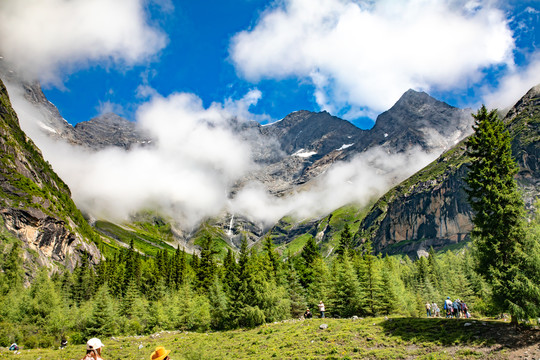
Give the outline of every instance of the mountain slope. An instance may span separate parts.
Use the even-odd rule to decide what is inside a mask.
[[[37,263],[42,266],[62,266],[72,269],[81,256],[90,256],[90,260],[95,263],[102,257],[94,243],[87,241],[91,238],[97,241],[98,239],[71,199],[70,191],[66,184],[57,176],[30,139],[20,130],[18,119],[12,107],[4,84],[0,82],[0,211],[5,227],[23,242],[27,259],[33,259],[26,264]]]
[[[421,171],[391,190],[376,203],[362,221],[358,236],[366,236],[372,240],[375,250],[379,252],[396,253],[406,253],[414,257],[428,250],[432,245],[437,251],[449,245],[456,245],[469,238],[469,234],[472,229],[472,211],[469,205],[464,191],[468,160],[465,154],[465,146],[462,142]],[[512,145],[513,153],[520,167],[520,171],[517,177],[518,183],[524,191],[526,202],[530,205],[540,193],[540,174],[539,170],[540,148],[540,86],[529,91],[510,111],[504,119],[513,138]]]

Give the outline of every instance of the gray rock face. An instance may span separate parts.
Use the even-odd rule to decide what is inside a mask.
[[[146,146],[152,143],[151,137],[137,128],[135,123],[129,121],[113,113],[106,113],[88,121],[76,124],[74,129],[77,138],[81,143],[90,148],[97,150],[108,147],[119,147],[128,150],[134,146]]]
[[[374,127],[370,131],[362,146],[367,147],[375,145],[379,145],[402,152],[412,145],[420,145],[424,151],[431,151],[435,149],[448,149],[472,132],[471,126],[473,122],[470,109],[459,109],[437,100],[425,93],[412,90],[408,90],[391,109],[379,115]]]
[[[415,259],[418,251],[427,250],[432,246],[436,250],[468,239],[473,226],[472,222],[473,214],[464,191],[468,163],[463,143],[442,156],[435,162],[385,195],[371,210],[362,222],[361,228],[369,233],[376,251],[392,253],[406,253]],[[535,87],[524,96],[508,113],[504,120],[513,138],[512,150],[520,168],[517,178],[525,196],[526,203],[530,206],[540,193],[540,87]]]
[[[63,221],[50,216],[46,214],[38,209],[28,209],[2,208],[0,213],[8,230],[17,235],[19,239],[23,240],[24,248],[38,254],[36,258],[31,260],[36,261],[40,267],[55,268],[59,262],[66,268],[72,271],[80,260],[84,257],[88,256],[91,263],[95,265],[101,259],[101,255],[95,245],[84,241],[74,233],[67,230],[67,224]]]

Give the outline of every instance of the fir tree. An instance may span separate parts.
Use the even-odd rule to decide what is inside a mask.
[[[288,294],[290,301],[290,314],[295,318],[300,317],[304,312],[306,308],[306,303],[303,289],[300,283],[299,278],[293,265],[291,259],[287,263],[286,279],[287,283]]]
[[[333,313],[341,317],[350,317],[354,315],[358,315],[362,313],[361,304],[362,300],[359,288],[358,279],[348,255],[346,250],[340,261],[337,261],[334,268],[334,281],[331,301],[334,308]]]
[[[206,234],[201,238],[200,247],[200,260],[198,269],[197,274],[199,286],[206,291],[207,291],[214,282],[214,279],[217,271],[215,262],[214,258],[219,252],[215,248],[215,242],[211,236]]]
[[[5,278],[6,287],[6,291],[9,291],[11,289],[18,289],[22,286],[24,278],[24,270],[23,272],[21,253],[19,242],[14,242],[11,249],[7,255],[4,262],[3,267],[4,274]]]
[[[380,296],[380,310],[383,314],[388,315],[394,312],[397,308],[398,304],[397,300],[398,300],[396,293],[394,289],[394,284],[398,282],[398,279],[394,278],[394,273],[392,263],[390,257],[386,256],[383,261],[383,265],[381,273],[381,288],[382,288]]]
[[[529,279],[538,279],[538,262],[537,247],[534,242],[528,240],[525,232],[524,207],[514,176],[519,171],[511,153],[511,138],[503,123],[499,118],[495,110],[488,112],[484,105],[475,115],[474,134],[467,140],[467,154],[471,159],[470,170],[466,179],[468,198],[475,215],[473,220],[474,226],[472,234],[476,248],[477,270],[484,275],[493,288],[493,300],[501,311],[509,311],[512,317],[512,323],[516,324],[519,318],[525,318],[538,315],[540,307],[540,282]]]
[[[339,256],[343,256],[346,250],[349,254],[352,254],[353,250],[353,235],[350,230],[350,227],[348,223],[346,223],[340,237],[339,245],[336,251],[336,252]]]
[[[115,312],[113,300],[110,295],[107,284],[100,287],[93,301],[93,308],[91,316],[88,321],[85,332],[88,337],[99,337],[110,336],[116,333],[115,332],[117,327],[116,321],[117,317]]]
[[[263,241],[263,252],[265,253],[267,266],[266,265],[268,275],[274,279],[276,279],[278,275],[279,269],[279,255],[275,251],[273,242],[270,236],[266,236]]]
[[[381,295],[380,275],[377,265],[377,257],[372,254],[371,242],[367,241],[364,245],[364,254],[361,263],[361,267],[358,272],[359,285],[362,296],[362,300],[361,302],[363,311],[370,315],[376,315],[379,310],[379,299]]]

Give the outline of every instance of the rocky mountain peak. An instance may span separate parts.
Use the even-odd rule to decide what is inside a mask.
[[[425,93],[409,89],[391,108],[378,116],[375,125],[371,130],[372,138],[372,143],[388,146],[399,151],[418,145],[429,151],[435,148],[441,148],[445,149],[454,144],[472,131],[471,126],[473,122],[470,109],[460,109],[438,100]]]
[[[97,149],[113,146],[128,149],[136,145],[147,145],[151,143],[151,138],[135,125],[137,124],[132,122],[113,113],[105,113],[88,121],[76,124],[75,129],[78,138],[83,143],[92,148]]]
[[[505,117],[505,121],[509,122],[513,120],[516,116],[524,111],[528,108],[537,108],[540,104],[540,83],[530,89],[509,111]]]
[[[363,131],[348,121],[339,118],[331,115],[327,111],[317,112],[312,112],[303,110],[294,112],[288,115],[280,121],[264,127],[264,133],[269,136],[273,136],[280,139],[282,150],[288,154],[292,154],[302,150],[315,152],[321,156],[330,152],[344,145],[356,142]]]

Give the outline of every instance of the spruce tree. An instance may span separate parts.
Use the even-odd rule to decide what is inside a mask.
[[[525,231],[525,219],[524,206],[514,176],[519,169],[511,155],[511,138],[503,123],[499,118],[495,110],[488,112],[484,105],[475,115],[474,134],[467,140],[467,153],[471,160],[466,181],[468,186],[467,193],[469,201],[474,212],[474,227],[472,235],[476,249],[477,269],[493,287],[493,301],[501,311],[509,311],[512,317],[512,323],[516,324],[519,318],[527,318],[531,316],[537,316],[540,308],[540,284],[530,276],[538,275],[538,258],[534,253],[536,249],[534,241],[528,241]]]
[[[219,252],[215,249],[215,241],[210,235],[206,234],[201,238],[200,247],[200,259],[199,266],[197,270],[197,274],[198,282],[199,286],[206,291],[209,289],[214,282],[214,280],[217,270],[214,258]]]
[[[343,255],[346,250],[350,254],[352,254],[353,248],[353,235],[350,230],[350,227],[348,223],[346,223],[340,237],[339,245],[336,251],[336,252],[339,256],[343,256]]]
[[[381,281],[377,264],[377,257],[372,254],[372,249],[371,242],[367,241],[364,245],[364,254],[360,263],[361,265],[357,271],[358,275],[359,284],[362,296],[361,306],[364,312],[370,315],[378,314],[380,306],[379,306],[381,294]]]
[[[7,284],[5,292],[9,291],[11,289],[19,289],[23,284],[24,276],[24,272],[22,264],[22,259],[20,255],[21,251],[20,246],[18,242],[14,242],[11,249],[6,257],[2,268],[5,276],[5,283]]]
[[[336,261],[334,268],[334,281],[331,298],[331,302],[334,308],[329,311],[341,317],[351,317],[354,315],[359,315],[364,312],[361,308],[362,301],[362,297],[357,276],[353,266],[349,258],[347,250],[344,255],[340,260]]]
[[[93,307],[91,316],[88,320],[85,332],[88,337],[99,337],[110,336],[116,333],[115,332],[117,327],[116,320],[117,318],[112,297],[110,296],[107,284],[100,287],[93,301]]]

